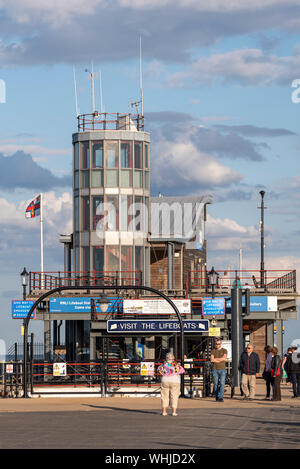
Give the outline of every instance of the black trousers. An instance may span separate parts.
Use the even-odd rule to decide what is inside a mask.
[[[266,397],[270,397],[271,386],[272,380],[271,376],[271,372],[265,372],[266,376]]]
[[[300,397],[300,372],[296,373],[291,373],[291,379],[293,390],[294,396]]]
[[[280,387],[281,379],[281,375],[273,378],[272,377],[272,381],[273,393],[272,400],[276,401],[280,401],[281,399],[281,391]]]

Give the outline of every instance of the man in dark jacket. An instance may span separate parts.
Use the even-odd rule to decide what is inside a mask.
[[[242,374],[242,390],[244,394],[244,399],[254,399],[255,395],[256,385],[256,377],[258,376],[260,369],[260,361],[259,357],[253,350],[253,345],[249,344],[246,350],[242,354],[240,360],[239,368]]]
[[[296,398],[300,397],[300,354],[296,352],[298,351],[296,347],[292,347],[292,352],[293,353],[288,356],[286,364],[287,364],[287,370],[290,375],[291,380],[293,389],[293,397]]]

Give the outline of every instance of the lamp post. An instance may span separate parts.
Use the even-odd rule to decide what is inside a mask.
[[[266,207],[265,208],[264,201],[265,191],[261,190],[259,193],[261,196],[261,207],[257,207],[261,209],[261,219],[260,223],[261,239],[261,254],[260,273],[260,284],[261,288],[265,288],[265,277],[264,256],[264,211]]]
[[[212,290],[212,298],[215,298],[215,286],[217,285],[218,279],[218,274],[215,270],[213,266],[211,270],[207,275],[208,279],[208,284],[211,286]]]
[[[26,298],[26,292],[28,284],[29,277],[29,273],[27,271],[25,267],[24,268],[20,275],[21,277],[22,284],[23,288],[23,300],[27,299]]]
[[[27,389],[27,367],[28,361],[27,342],[29,321],[33,312],[44,299],[55,293],[67,290],[86,290],[87,286],[61,286],[48,291],[41,295],[34,303],[31,307],[24,321],[24,341],[23,345],[24,349],[23,384],[23,397],[28,398]],[[160,291],[151,287],[138,285],[126,286],[121,285],[119,286],[106,286],[95,285],[90,288],[94,290],[116,290],[116,288],[119,290],[145,290],[154,293],[167,301],[174,311],[179,322],[180,328],[181,345],[180,354],[180,360],[183,365],[184,361],[184,324],[180,313],[174,302],[167,296]],[[184,384],[183,375],[181,375],[181,395],[184,396]]]

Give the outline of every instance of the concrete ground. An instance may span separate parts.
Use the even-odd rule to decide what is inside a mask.
[[[213,398],[199,399],[180,399],[179,404],[178,417],[160,415],[160,398],[124,398],[120,397],[106,398],[84,397],[72,398],[0,399],[0,448],[63,448],[67,449],[82,448],[127,449],[155,449],[186,450],[212,448],[267,448],[271,449],[280,448],[292,449],[300,448],[300,398],[293,400],[290,386],[282,385],[282,402],[264,401],[265,385],[261,381],[257,387],[256,400],[244,402],[239,393],[231,400],[227,387],[224,403],[217,403]]]

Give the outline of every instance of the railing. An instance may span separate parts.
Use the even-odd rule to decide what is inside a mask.
[[[252,294],[257,294],[270,291],[285,292],[296,292],[296,271],[284,270],[244,270],[240,271],[234,270],[217,270],[218,278],[217,283],[214,287],[214,292],[220,294],[228,294],[233,286],[236,285],[242,288],[249,288]],[[204,271],[188,271],[186,282],[186,292],[189,293],[194,290],[198,290],[202,293],[209,293],[213,290],[209,284],[207,275]]]
[[[78,131],[84,131],[107,130],[133,130],[137,131],[144,130],[144,116],[139,114],[123,113],[99,113],[96,111],[92,114],[85,114],[77,116],[78,122]]]
[[[131,286],[129,285],[137,286],[142,285],[142,271],[85,271],[61,272],[57,272],[30,272],[29,281],[29,292],[30,294],[37,290],[48,290],[59,287],[66,286],[87,286],[87,288],[91,288],[94,286]]]
[[[162,363],[149,360],[140,361],[125,359],[112,359],[98,362],[94,361],[83,363],[45,362],[33,362],[31,365],[31,376],[30,385],[32,394],[45,394],[50,392],[57,393],[63,392],[74,393],[95,393],[104,395],[111,394],[120,394],[133,392],[135,394],[160,393],[161,376],[158,372],[158,368]],[[190,397],[208,397],[210,390],[210,375],[209,362],[204,359],[195,359],[191,360],[187,360],[183,365],[185,369],[184,380],[185,394]],[[65,374],[60,376],[55,376],[55,368],[58,363],[65,364]]]

